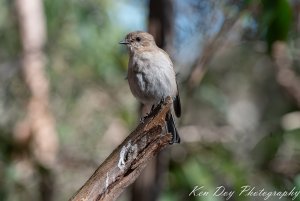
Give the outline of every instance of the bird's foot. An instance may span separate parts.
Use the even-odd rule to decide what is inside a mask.
[[[165,102],[166,98],[162,98],[159,103],[159,105],[161,105]]]
[[[152,112],[152,108],[151,110],[148,114],[147,112],[146,115],[140,118],[140,123],[144,123],[145,122],[145,118],[146,120],[150,115]]]
[[[142,125],[144,123],[147,116],[147,114],[145,117],[141,117],[139,121]]]

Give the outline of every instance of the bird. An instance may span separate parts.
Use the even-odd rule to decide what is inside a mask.
[[[167,53],[156,45],[154,38],[151,34],[141,31],[135,31],[127,34],[124,40],[121,41],[120,44],[126,45],[129,53],[128,69],[127,76],[129,87],[134,97],[140,101],[143,105],[144,111],[142,115],[145,116],[151,112],[151,109],[158,105],[161,101],[166,99],[169,95],[173,100],[173,107],[175,115],[179,118],[181,115],[181,106],[180,99],[176,77],[172,61]],[[180,143],[180,138],[177,130],[175,124],[172,112],[170,110],[166,116],[166,123],[167,131],[172,134],[172,140],[169,144]]]

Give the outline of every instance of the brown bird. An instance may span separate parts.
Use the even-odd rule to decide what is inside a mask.
[[[167,97],[169,96],[173,98],[173,103],[174,111],[177,117],[181,117],[181,107],[177,83],[172,61],[166,52],[158,47],[155,42],[153,36],[146,32],[136,31],[128,34],[120,44],[123,44],[127,46],[129,52],[128,75],[128,82],[132,93],[144,106],[144,113],[150,113],[152,108],[158,104]],[[173,138],[172,143],[178,143],[181,141],[176,128],[173,117],[171,112],[168,112],[166,119],[168,132],[172,134]]]

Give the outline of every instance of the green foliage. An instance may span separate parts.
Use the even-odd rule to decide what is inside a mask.
[[[262,7],[261,26],[264,36],[268,44],[269,50],[271,50],[272,44],[276,41],[286,41],[290,32],[290,30],[292,22],[292,9],[289,1],[287,0],[262,0],[261,3],[262,3]]]
[[[107,84],[114,87],[120,79],[111,79],[115,77],[118,78],[125,74],[121,61],[117,59],[120,55],[120,48],[117,43],[122,37],[121,30],[114,26],[107,9],[111,6],[109,2],[101,1],[70,1],[64,2],[57,0],[50,0],[45,2],[46,13],[48,21],[49,38],[48,47],[48,51],[50,55],[50,66],[54,69],[53,76],[61,72],[56,72],[57,68],[62,68],[66,74],[70,74],[67,71],[72,67],[72,72],[79,84],[92,79],[102,84]],[[62,63],[63,66],[55,66],[57,62]]]
[[[268,135],[261,140],[256,146],[253,150],[252,154],[256,162],[256,166],[257,165],[262,169],[263,169],[267,170],[268,168],[269,163],[273,160],[275,156],[278,151],[283,140],[283,136],[282,133],[275,133],[277,134],[270,133],[272,134]]]
[[[1,43],[0,50],[0,60],[11,59],[15,59],[20,51],[20,41],[19,36],[16,19],[16,16],[13,15],[13,2],[11,1],[1,0],[0,3],[0,39]]]

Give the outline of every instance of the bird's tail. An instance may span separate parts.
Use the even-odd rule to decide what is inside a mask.
[[[172,113],[170,112],[172,111],[169,111],[166,116],[167,127],[167,131],[172,134],[172,140],[171,144],[176,143],[180,143],[180,137],[176,128]]]

